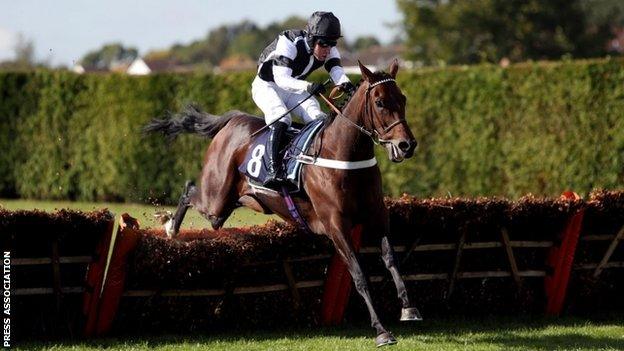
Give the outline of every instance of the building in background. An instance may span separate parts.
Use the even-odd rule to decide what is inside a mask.
[[[153,59],[145,59],[138,56],[129,66],[125,72],[131,75],[148,75],[153,73],[172,72],[187,72],[192,70],[190,67],[182,66],[178,64],[173,60],[167,58]]]

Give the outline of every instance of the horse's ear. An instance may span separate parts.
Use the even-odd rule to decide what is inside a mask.
[[[363,78],[366,80],[370,82],[372,80],[373,74],[368,68],[366,68],[358,59],[358,64]]]
[[[395,58],[391,64],[389,68],[389,72],[392,77],[395,78],[399,67],[398,60]]]

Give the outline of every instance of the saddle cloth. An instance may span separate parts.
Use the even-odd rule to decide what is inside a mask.
[[[282,161],[282,169],[285,174],[287,180],[286,184],[290,192],[294,193],[301,190],[301,173],[302,163],[295,159],[298,155],[306,153],[315,137],[322,128],[324,124],[325,119],[319,119],[311,122],[306,125],[300,130],[290,128],[285,137],[288,138],[286,150],[284,151]],[[251,145],[243,163],[239,165],[239,172],[247,176],[253,185],[260,186],[266,178],[268,173],[268,157],[266,154],[266,145],[268,141],[269,131],[268,129],[256,136]]]

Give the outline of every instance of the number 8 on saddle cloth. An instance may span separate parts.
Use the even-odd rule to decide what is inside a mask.
[[[284,185],[288,187],[291,193],[299,192],[301,188],[301,174],[302,164],[294,158],[301,154],[305,155],[315,137],[322,128],[325,121],[324,119],[318,119],[307,124],[299,132],[295,129],[291,129],[285,134],[288,139],[286,150],[283,154],[282,163],[284,172],[287,180]],[[257,135],[249,148],[244,161],[238,168],[240,172],[248,177],[250,184],[257,187],[261,187],[268,173],[268,158],[266,154],[266,145],[268,141],[269,129]]]

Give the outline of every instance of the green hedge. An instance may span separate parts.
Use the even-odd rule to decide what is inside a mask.
[[[386,192],[394,196],[405,192],[423,196],[461,196],[496,195],[514,198],[529,192],[554,197],[567,188],[585,194],[594,188],[622,189],[624,182],[624,61],[617,59],[524,64],[505,68],[494,66],[455,67],[399,73],[399,84],[408,98],[407,117],[420,145],[414,158],[399,164],[391,164],[383,150],[378,150]],[[111,74],[78,75],[68,72],[37,71],[29,73],[0,73],[0,189],[0,195],[46,199],[114,200],[175,202],[185,179],[198,177],[207,140],[187,135],[169,145],[159,136],[142,137],[140,129],[150,118],[181,109],[186,103],[195,102],[208,112],[219,114],[234,108],[259,114],[250,96],[251,73],[224,75],[182,75],[168,74],[139,77]]]
[[[388,167],[384,166],[391,189],[426,195],[500,195],[515,197],[528,193],[555,196],[565,189],[572,189],[585,195],[593,188],[623,188],[624,181],[624,61],[610,59],[597,61],[584,61],[521,65],[505,68],[486,66],[442,70],[402,75],[400,83],[408,97],[408,117],[421,145],[414,160],[399,166],[395,172],[387,173]]]

